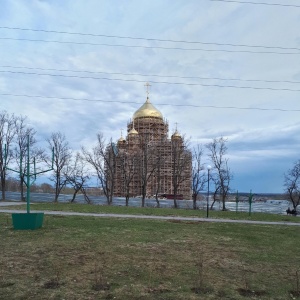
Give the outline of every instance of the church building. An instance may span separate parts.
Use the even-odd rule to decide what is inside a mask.
[[[116,157],[115,168],[115,177],[114,196],[125,197],[126,195],[130,197],[136,197],[145,194],[147,198],[157,196],[172,199],[175,193],[177,199],[191,199],[192,156],[190,150],[186,148],[185,138],[178,133],[177,126],[175,132],[169,137],[169,124],[160,111],[150,102],[148,90],[147,91],[147,98],[145,103],[133,114],[132,118],[127,125],[127,134],[125,137],[121,136],[117,143],[118,154]],[[148,89],[149,84],[146,85]]]

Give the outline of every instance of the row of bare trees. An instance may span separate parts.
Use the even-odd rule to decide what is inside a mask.
[[[77,153],[73,159],[64,137],[61,133],[55,133],[48,139],[49,149],[54,146],[57,157],[55,157],[55,166],[54,175],[52,179],[57,187],[56,200],[62,187],[67,184],[71,185],[74,189],[74,200],[77,192],[81,191],[86,195],[84,188],[92,174],[86,164],[87,163],[92,167],[100,182],[108,204],[112,203],[114,192],[116,165],[116,155],[122,156],[122,167],[124,178],[125,197],[126,205],[128,205],[130,193],[130,184],[134,178],[137,169],[142,182],[142,206],[144,206],[150,177],[154,175],[157,179],[157,183],[155,195],[157,204],[159,207],[159,198],[161,169],[165,158],[163,155],[163,144],[159,147],[152,148],[150,140],[144,143],[139,156],[117,150],[111,140],[108,144],[101,133],[97,135],[97,145],[90,151],[82,147],[81,153]],[[213,168],[208,179],[212,181],[212,197],[211,210],[218,199],[222,204],[222,209],[226,211],[226,200],[230,191],[230,185],[233,178],[233,174],[230,169],[228,156],[227,139],[220,137],[205,145],[206,153]],[[205,152],[202,145],[197,145],[193,148],[192,159],[192,179],[191,183],[192,189],[193,208],[197,210],[197,198],[200,193],[206,191],[208,178],[204,162],[205,156]],[[177,208],[176,194],[181,183],[186,179],[185,166],[191,158],[186,150],[188,147],[188,142],[183,137],[182,146],[176,145],[176,139],[173,143],[172,159],[174,162],[172,169],[172,182],[174,194],[174,207]],[[292,168],[288,170],[284,176],[284,188],[295,211],[300,204],[300,159],[294,163]],[[24,135],[29,133],[34,137],[35,131],[29,127],[26,131],[23,127],[25,119],[20,118],[17,124],[18,147],[14,148],[14,158],[17,159],[19,151],[24,151]],[[60,169],[64,162],[67,167],[63,173],[64,185],[61,184],[60,177],[61,173]],[[40,157],[43,151],[39,149],[35,149],[36,155]],[[35,144],[35,138],[30,138],[31,144]],[[7,134],[7,141],[11,135]],[[142,168],[139,167],[142,160]]]
[[[149,179],[154,176],[157,183],[154,193],[159,207],[159,198],[162,167],[166,158],[163,154],[163,140],[160,146],[152,145],[150,137],[141,144],[140,153],[131,154],[116,147],[110,140],[107,144],[101,132],[97,136],[97,143],[91,150],[84,147],[79,152],[73,153],[65,136],[60,132],[52,133],[47,140],[47,150],[39,149],[36,144],[36,131],[28,125],[26,117],[11,115],[4,111],[0,113],[0,162],[0,172],[2,199],[5,200],[6,178],[9,171],[5,166],[13,164],[20,171],[19,180],[21,195],[21,199],[24,199],[26,158],[27,154],[27,137],[29,136],[31,162],[44,162],[48,167],[52,165],[51,149],[54,149],[54,168],[50,178],[54,185],[55,193],[54,201],[57,202],[62,189],[67,186],[71,186],[74,191],[72,203],[79,192],[83,193],[87,202],[90,202],[85,190],[92,176],[97,176],[108,204],[112,203],[114,192],[116,176],[116,157],[121,157],[126,205],[128,205],[130,193],[130,185],[135,176],[139,176],[141,181],[142,205],[144,207]],[[189,160],[193,159],[192,176],[193,207],[197,209],[197,196],[206,189],[207,179],[203,162],[203,148],[199,145],[194,148],[192,159],[187,142],[184,137],[179,144],[175,138],[172,144],[172,182],[174,197],[174,207],[177,207],[177,198],[178,190],[183,181],[187,179],[186,166]],[[225,210],[225,200],[229,190],[229,186],[232,175],[228,166],[226,141],[223,137],[206,145],[208,155],[215,170],[210,178],[215,184],[214,200],[216,200],[216,195],[220,193]]]
[[[122,181],[123,186],[122,193],[125,197],[125,202],[128,206],[130,194],[133,192],[130,189],[132,181],[138,177],[141,189],[141,206],[144,207],[149,185],[151,180],[155,180],[156,183],[154,193],[156,198],[157,206],[159,206],[159,193],[161,193],[161,179],[162,169],[166,160],[170,161],[170,157],[164,156],[163,149],[165,145],[163,140],[159,143],[153,143],[150,136],[144,135],[139,142],[139,147],[133,151],[127,151],[121,147],[118,149],[111,141],[107,144],[102,134],[98,134],[96,146],[90,150],[82,147],[82,155],[86,162],[90,164],[98,178],[104,193],[107,199],[107,203],[111,205],[115,189],[115,184],[117,180]],[[185,144],[184,139],[179,145],[176,141],[172,141],[172,156],[171,161],[176,163],[172,163],[172,182],[174,197],[174,206],[177,207],[176,197],[180,184],[187,179],[186,166],[191,158]],[[117,178],[116,169],[117,160],[121,169],[122,178]]]
[[[19,171],[20,175],[15,176],[19,178],[19,189],[21,193],[21,199],[24,199],[24,194],[26,187],[25,176],[27,149],[27,139],[29,135],[30,157],[30,162],[44,163],[50,167],[52,163],[51,151],[54,147],[54,168],[50,180],[54,183],[55,195],[53,200],[57,202],[62,189],[67,186],[73,189],[72,203],[75,199],[76,195],[80,192],[84,195],[87,203],[89,200],[86,189],[92,177],[97,176],[108,204],[112,204],[116,180],[116,157],[121,157],[125,200],[128,206],[130,191],[130,186],[135,176],[139,176],[141,180],[142,196],[142,206],[144,206],[147,193],[147,187],[151,176],[155,176],[157,183],[154,193],[158,207],[159,205],[159,198],[162,167],[166,158],[163,154],[163,140],[160,147],[152,145],[150,136],[144,142],[139,155],[117,149],[111,140],[107,143],[100,132],[97,136],[97,143],[91,150],[84,147],[78,152],[72,151],[65,136],[60,132],[52,133],[47,140],[47,150],[37,147],[36,131],[28,125],[27,118],[23,116],[18,116],[2,111],[0,115],[0,175],[2,200],[5,200],[5,196],[7,177],[12,175],[6,165],[13,165],[15,170]],[[218,198],[222,203],[222,209],[226,210],[226,199],[230,190],[230,186],[233,176],[228,163],[226,138],[220,137],[203,146],[197,144],[192,150],[192,178],[191,183],[193,204],[193,208],[197,209],[197,197],[207,189],[207,172],[204,161],[208,157],[213,168],[209,178],[212,182],[212,200],[211,209]],[[189,159],[188,143],[183,137],[182,146],[176,145],[176,139],[172,147],[172,160],[176,162],[172,167],[172,183],[174,194],[174,207],[177,207],[176,195],[180,186],[187,176],[185,169],[186,164]],[[295,210],[300,203],[300,159],[285,173],[284,188]]]
[[[32,153],[32,157],[37,162],[41,161],[43,158],[44,151],[36,146],[36,137],[35,139],[36,131],[32,127],[28,126],[26,117],[20,116],[15,116],[14,114],[10,114],[3,110],[0,114],[0,171],[1,187],[2,199],[5,200],[6,180],[8,172],[7,165],[12,164],[14,165],[20,180],[19,182],[22,200],[24,196],[25,176],[26,161],[25,158],[27,156],[28,142],[28,136],[29,138],[29,143]],[[33,164],[33,159],[29,162]]]
[[[80,189],[84,194],[84,185],[90,177],[83,161],[78,154],[73,155],[64,135],[60,132],[54,133],[47,140],[49,152],[37,146],[36,131],[28,125],[27,118],[23,116],[18,116],[2,111],[0,114],[0,169],[1,191],[2,200],[5,200],[5,196],[7,177],[11,173],[15,171],[19,180],[19,189],[21,193],[21,200],[24,200],[24,193],[26,186],[25,173],[26,175],[28,148],[30,149],[30,164],[35,165],[45,165],[52,166],[52,155],[47,155],[47,152],[52,153],[52,147],[54,150],[54,156],[53,173],[50,179],[54,182],[55,190],[55,197],[54,201],[58,201],[58,197],[62,189],[68,184],[74,187],[74,201],[76,194]],[[7,166],[13,166],[11,169]],[[39,171],[37,167],[37,172]],[[28,146],[29,139],[29,147]]]

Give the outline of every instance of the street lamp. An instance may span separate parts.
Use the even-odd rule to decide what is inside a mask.
[[[208,183],[207,198],[207,217],[206,215],[207,219],[209,215],[209,186],[210,176],[209,178],[210,171],[212,167],[209,165],[207,165],[208,177]]]

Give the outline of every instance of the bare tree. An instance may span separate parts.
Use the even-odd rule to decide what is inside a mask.
[[[43,194],[44,193],[53,193],[54,191],[53,186],[48,183],[42,183],[40,186],[40,188]]]
[[[9,115],[6,111],[2,111],[1,113],[0,111],[0,176],[1,182],[2,200],[5,200],[6,182],[7,171],[6,167],[6,163],[7,163],[11,160],[12,156],[12,148],[11,150],[13,140],[16,132],[15,127],[15,121],[16,119],[14,115]]]
[[[193,150],[193,154],[192,173],[192,189],[193,209],[197,209],[197,198],[200,192],[204,190],[204,187],[207,181],[206,175],[204,171],[203,173],[204,167],[202,163],[203,151],[201,145],[197,145]]]
[[[71,161],[67,167],[64,171],[64,175],[66,179],[67,184],[71,185],[74,191],[73,196],[70,202],[73,203],[79,191],[83,193],[85,200],[90,204],[90,200],[86,193],[85,187],[91,176],[90,176],[89,172],[86,167],[86,162],[80,154],[81,153],[76,153],[75,157]]]
[[[114,191],[115,178],[116,168],[115,169],[116,161],[117,150],[112,141],[107,145],[104,138],[102,132],[97,135],[97,143],[95,147],[93,147],[91,151],[87,150],[86,148],[82,147],[82,153],[85,160],[93,167],[102,187],[104,195],[106,196],[108,205],[112,204],[113,195]]]
[[[65,170],[70,162],[71,154],[71,150],[67,141],[65,135],[60,132],[54,132],[49,139],[47,139],[49,151],[50,150],[54,149],[53,175],[49,179],[54,182],[55,190],[55,195],[54,202],[58,202],[58,198],[60,194],[62,189],[66,186]],[[49,157],[45,157],[45,160],[48,166],[52,166],[52,157],[47,156]]]
[[[26,167],[26,160],[28,145],[28,135],[29,137],[29,146],[31,150],[31,159],[32,159],[31,163],[42,161],[43,156],[44,152],[43,150],[32,146],[36,143],[35,137],[36,131],[32,128],[27,126],[26,121],[27,117],[20,116],[15,119],[15,127],[16,133],[15,138],[15,146],[13,150],[13,156],[14,160],[20,171],[20,180],[19,182],[21,195],[21,201],[25,199],[24,194],[25,181]]]
[[[226,198],[230,189],[230,183],[233,177],[233,176],[228,165],[228,160],[225,156],[227,152],[227,148],[226,144],[227,140],[222,137],[216,138],[210,143],[206,145],[206,146],[209,151],[208,155],[211,161],[216,172],[214,181],[216,189],[220,192],[222,203],[222,210],[226,210]]]
[[[187,142],[184,137],[176,137],[171,139],[171,144],[172,174],[172,182],[174,201],[174,208],[178,208],[177,199],[179,190],[181,185],[184,181],[189,180],[190,169],[192,157],[191,153],[188,149]],[[190,187],[190,182],[189,185]]]
[[[296,210],[298,205],[300,205],[300,160],[299,160],[294,163],[294,164],[293,168],[288,170],[286,174],[284,176],[284,187],[289,197],[289,199],[293,206],[293,209]]]
[[[8,177],[7,175],[6,182],[6,187],[8,191],[15,192],[19,192],[19,180],[17,180],[17,179],[13,177]]]
[[[211,175],[210,173],[210,178],[214,184],[214,189],[212,194],[213,200],[210,207],[211,211],[213,208],[215,203],[218,199],[218,197],[220,193],[220,185],[217,177],[215,176],[211,176]]]
[[[133,180],[137,173],[138,165],[138,160],[135,156],[135,154],[131,154],[126,151],[124,151],[120,150],[118,155],[120,158],[124,186],[125,202],[125,203],[127,207],[129,203],[130,191],[131,184]]]
[[[140,149],[138,153],[137,152],[137,157],[139,164],[139,174],[141,182],[141,192],[142,200],[141,198],[142,205],[140,206],[144,207],[145,205],[145,199],[147,195],[148,185],[149,182],[152,177],[155,170],[157,166],[156,163],[156,147],[155,143],[152,143],[150,134],[145,134],[144,136],[140,137]]]
[[[162,141],[160,146],[157,145],[157,152],[156,163],[156,167],[154,175],[156,180],[155,198],[157,205],[157,207],[160,207],[160,202],[158,198],[159,198],[159,193],[161,193],[161,187],[162,173],[162,169],[166,158],[164,157],[162,148],[161,146],[163,145],[163,141]]]

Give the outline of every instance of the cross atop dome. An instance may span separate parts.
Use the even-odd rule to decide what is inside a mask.
[[[150,86],[149,82],[145,82],[147,83],[144,85],[146,88],[147,100],[149,98],[150,90],[151,84]]]
[[[151,86],[148,81],[144,86],[146,87],[147,91],[146,90],[147,96],[147,98],[145,103],[134,113],[133,118],[133,119],[142,118],[154,118],[163,119],[163,117],[160,111],[154,107],[154,105],[150,102],[149,95],[150,86]]]

